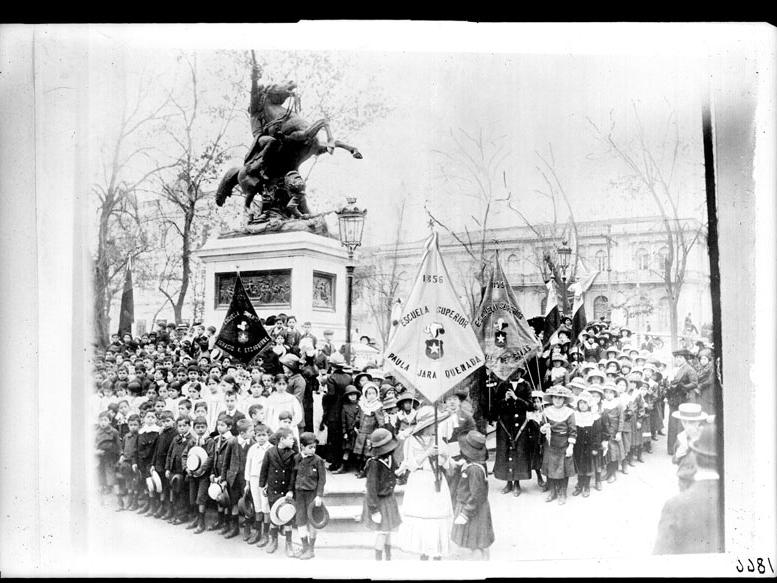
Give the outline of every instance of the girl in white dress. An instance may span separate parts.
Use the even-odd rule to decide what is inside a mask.
[[[448,485],[443,472],[450,464],[450,459],[444,442],[440,439],[436,448],[434,433],[434,408],[426,405],[418,410],[417,423],[412,435],[404,441],[404,460],[397,474],[409,470],[410,474],[408,478],[401,510],[402,520],[398,535],[400,548],[406,551],[419,554],[421,560],[428,560],[430,556],[436,561],[449,553],[449,545],[453,516],[452,504]],[[438,492],[435,485],[435,468],[438,464],[440,469],[440,488]]]

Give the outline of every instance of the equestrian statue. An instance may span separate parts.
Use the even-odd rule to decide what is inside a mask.
[[[290,81],[282,84],[260,85],[261,69],[257,63],[252,50],[251,94],[249,110],[253,141],[245,157],[243,166],[230,168],[223,176],[216,192],[216,204],[221,207],[238,184],[245,195],[245,208],[249,212],[250,222],[261,222],[273,219],[306,219],[312,216],[305,197],[305,182],[299,172],[300,165],[310,158],[327,152],[332,155],[335,148],[345,149],[358,159],[363,158],[358,149],[333,138],[328,121],[323,118],[311,124],[299,116],[300,99],[296,92],[296,84]],[[324,144],[319,141],[318,135],[321,130],[325,132],[328,141]]]

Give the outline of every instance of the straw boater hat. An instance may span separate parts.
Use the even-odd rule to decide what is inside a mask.
[[[570,404],[574,398],[573,392],[565,387],[558,385],[552,387],[545,393],[544,398],[545,402],[552,403],[552,398],[555,396],[564,397],[566,405]]]
[[[587,389],[589,385],[580,377],[576,377],[569,383],[568,387],[574,394],[575,390],[578,393]]]
[[[188,470],[191,471],[193,476],[198,477],[202,476],[202,469],[208,458],[206,450],[200,446],[193,446],[188,452],[186,465]]]
[[[153,466],[150,473],[150,476],[146,478],[146,482],[149,487],[149,490],[153,490],[157,493],[162,493],[163,489],[161,478]]]
[[[397,448],[399,444],[390,431],[383,428],[378,428],[372,432],[370,436],[371,450],[371,454],[375,456],[380,456],[390,452]]]
[[[433,406],[427,406],[429,405],[418,408],[416,416],[416,424],[413,428],[412,433],[414,435],[427,428],[435,423],[435,410]],[[445,413],[438,413],[438,423],[449,417],[450,413],[446,411]]]
[[[184,481],[182,474],[175,474],[171,476],[169,481],[170,487],[173,492],[178,493],[180,492]]]
[[[285,497],[281,497],[272,505],[270,512],[270,520],[273,525],[278,526],[283,526],[289,523],[294,517],[296,513],[296,509],[294,504],[288,501]]]
[[[474,462],[482,462],[486,460],[487,455],[486,440],[486,436],[476,430],[472,430],[465,435],[460,437],[458,441],[462,455]]]
[[[602,399],[603,399],[604,395],[603,387],[600,385],[592,385],[588,386],[587,391],[590,394],[595,393],[599,394]]]
[[[672,417],[673,417],[682,421],[704,421],[707,419],[707,415],[703,412],[700,404],[694,403],[683,403],[679,405],[678,409],[672,413]]]
[[[219,483],[213,482],[208,486],[208,495],[212,500],[217,501],[220,493],[221,493],[221,488]]]

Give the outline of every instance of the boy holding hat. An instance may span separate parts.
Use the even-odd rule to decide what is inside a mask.
[[[224,537],[230,539],[240,534],[238,508],[238,501],[245,491],[246,484],[245,479],[245,469],[248,450],[252,444],[253,432],[253,424],[250,420],[243,418],[236,422],[237,437],[230,442],[226,449],[221,476],[221,480],[228,485],[230,501],[232,505],[232,528]],[[250,523],[245,519],[244,524],[244,540],[248,540],[250,536]]]
[[[170,505],[173,510],[171,520],[172,524],[177,525],[185,522],[188,508],[188,487],[185,491],[183,486],[186,464],[185,456],[194,442],[190,432],[191,426],[189,416],[180,416],[176,422],[177,434],[172,441],[167,453],[165,465],[165,477],[170,485]]]
[[[263,460],[266,453],[272,445],[268,439],[269,428],[262,423],[258,422],[254,425],[255,442],[249,449],[246,460],[245,472],[246,488],[251,494],[254,506],[255,514],[254,521],[257,531],[253,538],[248,539],[248,544],[256,544],[260,548],[265,546],[269,541],[269,507],[266,495],[259,486],[259,480]]]
[[[281,427],[276,431],[277,444],[268,449],[262,461],[259,480],[259,487],[265,489],[268,505],[272,508],[276,502],[287,495],[293,486],[291,480],[294,463],[295,454],[293,450],[294,442],[294,435],[289,427]],[[278,541],[279,527],[273,524],[270,528],[270,541],[266,549],[266,553],[274,553],[278,547]],[[286,554],[290,557],[295,557],[291,539],[292,534],[291,529],[283,526],[286,536]]]
[[[187,475],[189,482],[189,499],[192,506],[197,505],[197,521],[195,534],[200,534],[205,531],[205,512],[208,499],[207,490],[210,483],[209,471],[213,462],[215,441],[207,433],[207,419],[203,416],[196,416],[193,425],[195,436],[192,443],[192,447],[199,447],[205,450],[206,457],[195,470],[190,470],[187,464]]]
[[[232,424],[232,418],[225,414],[220,414],[216,423],[217,436],[214,440],[213,451],[213,462],[211,466],[210,482],[214,483],[220,483],[227,449],[232,439],[234,438],[231,432]],[[221,534],[226,534],[231,527],[228,515],[226,509],[219,507],[218,520],[215,524],[211,525],[208,530],[220,530]]]
[[[156,441],[153,460],[153,470],[159,477],[162,485],[162,489],[159,493],[159,505],[157,511],[152,515],[156,518],[172,519],[174,515],[174,509],[172,505],[168,479],[165,473],[167,457],[170,447],[176,435],[176,431],[175,420],[171,411],[165,410],[158,412],[157,417],[162,428]]]
[[[314,558],[314,552],[316,536],[316,528],[308,521],[308,514],[310,506],[320,507],[323,503],[322,498],[326,481],[326,471],[323,459],[316,454],[317,439],[312,432],[305,432],[300,435],[300,453],[295,455],[290,484],[293,490],[288,492],[286,496],[294,499],[296,509],[295,522],[302,541],[302,553],[297,557],[303,560]]]

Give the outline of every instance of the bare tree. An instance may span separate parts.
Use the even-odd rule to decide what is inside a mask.
[[[380,336],[381,342],[383,347],[387,346],[392,327],[392,310],[396,301],[399,288],[408,276],[406,271],[400,269],[399,260],[399,248],[407,198],[403,197],[400,201],[397,210],[396,235],[393,244],[386,253],[376,252],[367,255],[363,255],[354,275],[354,288],[357,295],[367,306]]]
[[[462,233],[453,230],[426,206],[426,211],[432,223],[444,228],[465,251],[471,260],[458,265],[471,317],[475,314],[481,300],[491,260],[486,257],[488,246],[491,242],[488,237],[489,221],[500,204],[509,200],[498,177],[504,173],[503,167],[509,153],[505,145],[506,136],[486,137],[482,129],[473,135],[461,129],[449,132],[453,146],[451,151],[433,150],[441,159],[439,170],[442,181],[451,191],[448,196],[464,196],[473,200],[477,211],[469,216]]]
[[[648,143],[636,104],[632,103],[633,111],[636,122],[636,141],[629,146],[615,136],[615,122],[611,113],[609,127],[605,133],[589,118],[595,137],[606,146],[608,152],[622,162],[630,174],[626,177],[633,193],[646,192],[654,203],[662,222],[667,253],[663,257],[661,269],[655,272],[662,278],[669,306],[671,345],[674,350],[678,344],[678,316],[677,309],[681,291],[685,282],[687,262],[692,249],[705,230],[704,224],[696,225],[682,220],[680,214],[680,202],[681,190],[676,183],[677,171],[681,156],[688,148],[681,141],[676,111],[672,110],[668,114],[660,144],[654,149]]]
[[[539,268],[545,283],[552,278],[559,293],[576,279],[578,267],[581,260],[578,242],[578,228],[570,198],[559,176],[553,151],[552,144],[548,144],[547,154],[535,150],[538,162],[535,167],[542,178],[544,186],[533,191],[549,204],[552,220],[542,225],[533,224],[519,205],[508,186],[505,173],[503,178],[508,195],[508,205],[537,238],[533,248],[535,265]],[[556,262],[555,248],[562,242],[567,242],[572,250],[570,263],[565,273]],[[566,297],[560,296],[561,301],[560,305],[563,312],[569,312],[571,304],[568,292]],[[568,213],[566,223],[559,221],[562,203]]]
[[[93,280],[95,336],[98,346],[103,347],[108,343],[111,304],[115,295],[121,286],[123,279],[115,277],[124,270],[130,255],[134,258],[148,249],[148,242],[138,208],[137,192],[152,176],[166,168],[153,163],[151,169],[144,172],[134,172],[135,163],[148,163],[154,146],[134,144],[147,129],[164,119],[168,101],[164,100],[154,105],[149,105],[151,83],[140,81],[133,105],[122,107],[117,134],[109,154],[103,162],[103,173],[102,180],[92,185],[92,192],[97,202],[98,227],[97,234],[97,248],[94,264],[95,271]]]
[[[213,212],[213,186],[218,179],[221,167],[231,154],[232,149],[226,142],[227,133],[239,110],[237,97],[226,96],[221,105],[209,108],[205,105],[198,79],[196,56],[182,56],[188,75],[188,97],[169,96],[175,114],[162,130],[172,142],[174,153],[169,172],[161,173],[155,190],[157,195],[155,219],[161,227],[161,237],[164,244],[172,240],[177,241],[176,259],[166,263],[171,277],[160,281],[159,290],[172,305],[176,322],[180,324],[192,277],[192,254],[206,239]],[[175,292],[168,289],[171,281],[180,282]]]

